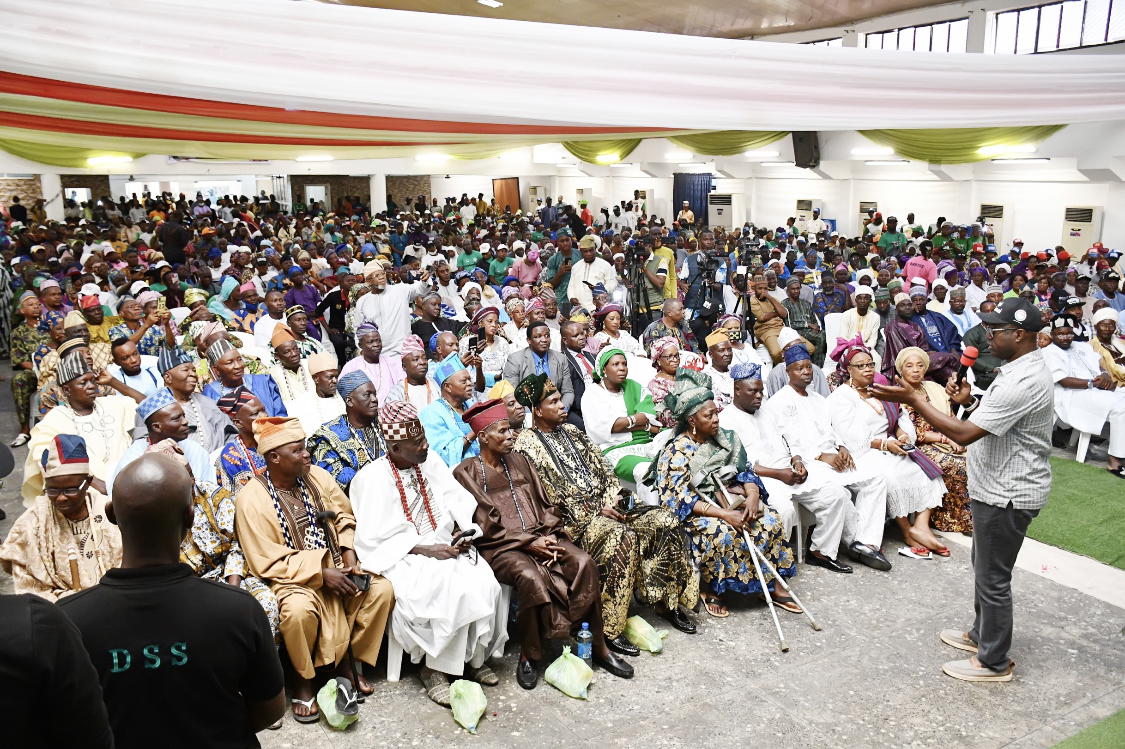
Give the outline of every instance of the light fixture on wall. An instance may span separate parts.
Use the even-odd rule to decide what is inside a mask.
[[[333,161],[334,157],[330,154],[306,154],[296,157],[296,161],[301,162],[324,162]]]
[[[429,164],[436,164],[443,163],[449,160],[450,158],[449,154],[437,152],[427,152],[425,153],[420,153],[415,156],[417,162]]]
[[[991,159],[991,163],[996,164],[1022,164],[1045,163],[1050,162],[1051,159],[1046,157],[1015,157],[1011,158],[999,158]]]
[[[116,155],[108,154],[106,155],[87,157],[86,162],[87,166],[95,167],[102,166],[116,166],[133,162],[133,157],[124,154]]]
[[[852,156],[867,157],[888,156],[894,154],[894,149],[890,147],[880,146],[862,146],[853,148],[850,152]]]
[[[983,146],[977,149],[977,153],[984,156],[995,156],[1003,154],[1011,154],[1034,153],[1037,149],[1034,144],[1017,144],[1013,145],[991,145]]]
[[[755,150],[745,151],[743,155],[750,159],[767,159],[776,158],[780,153],[776,150]]]
[[[910,162],[904,159],[887,159],[883,160],[865,160],[863,163],[868,166],[900,166],[909,164]]]
[[[620,154],[615,152],[613,153],[605,153],[595,155],[595,163],[606,165],[607,164],[611,165],[620,160]]]

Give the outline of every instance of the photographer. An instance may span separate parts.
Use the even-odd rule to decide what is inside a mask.
[[[717,249],[714,235],[710,230],[700,233],[698,250],[690,248],[679,271],[687,288],[684,300],[684,306],[688,313],[689,325],[697,341],[703,341],[712,328],[722,307],[722,289],[727,273],[727,259],[724,252]]]
[[[631,268],[630,276],[638,281],[632,287],[630,296],[635,324],[634,330],[639,330],[661,316],[661,308],[664,298],[664,290],[667,279],[669,260],[659,257],[652,252],[654,236],[645,236],[636,242],[633,249],[632,257],[626,256],[626,267]]]

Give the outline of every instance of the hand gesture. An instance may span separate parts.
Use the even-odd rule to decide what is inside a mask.
[[[965,405],[971,402],[972,397],[970,384],[966,381],[958,382],[955,377],[951,377],[945,388],[947,394],[952,401],[961,405]]]
[[[530,553],[541,560],[553,562],[557,560],[558,554],[562,552],[562,548],[552,536],[541,536],[531,543],[528,548]]]
[[[322,586],[342,598],[350,598],[356,596],[360,592],[358,588],[347,576],[343,571],[335,568],[322,568]]]
[[[905,456],[906,452],[903,448],[903,443],[896,439],[889,439],[884,443],[886,451],[899,456]]]

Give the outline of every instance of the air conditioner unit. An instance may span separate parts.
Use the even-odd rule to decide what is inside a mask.
[[[861,236],[865,233],[866,222],[868,219],[867,211],[871,210],[878,211],[878,205],[876,201],[859,201],[859,218],[857,228]]]
[[[1060,244],[1073,255],[1079,255],[1089,249],[1093,242],[1100,241],[1102,228],[1104,207],[1066,207],[1064,211],[1064,224]]]
[[[543,186],[529,186],[528,191],[530,201],[533,205],[538,200],[544,200],[551,195],[547,187]]]
[[[812,213],[814,209],[823,213],[823,201],[818,199],[797,199],[794,216],[799,224],[806,222],[812,219]]]
[[[576,198],[575,204],[579,205],[584,201],[591,202],[593,198],[593,190],[590,188],[579,188],[575,190]]]
[[[999,252],[1004,252],[1009,248],[1008,237],[1004,230],[1005,222],[1006,207],[1002,205],[986,204],[981,204],[978,215],[983,219],[986,226],[991,227],[992,236],[988,243],[993,244]],[[987,231],[981,232],[987,235]]]
[[[708,227],[723,226],[727,228],[739,227],[746,221],[745,210],[745,198],[744,194],[719,193],[710,193],[707,198],[708,206]]]

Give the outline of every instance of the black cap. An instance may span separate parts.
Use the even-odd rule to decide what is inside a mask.
[[[1029,331],[1036,332],[1043,328],[1043,317],[1041,311],[1028,300],[1021,297],[1009,297],[1003,299],[991,313],[978,313],[982,322],[989,325],[1009,325]]]
[[[1068,296],[1064,302],[1064,306],[1068,307],[1073,306],[1081,306],[1085,305],[1085,301],[1081,298],[1076,296]]]
[[[1099,277],[1099,281],[1111,281],[1120,280],[1120,276],[1115,270],[1109,269],[1101,272]]]

